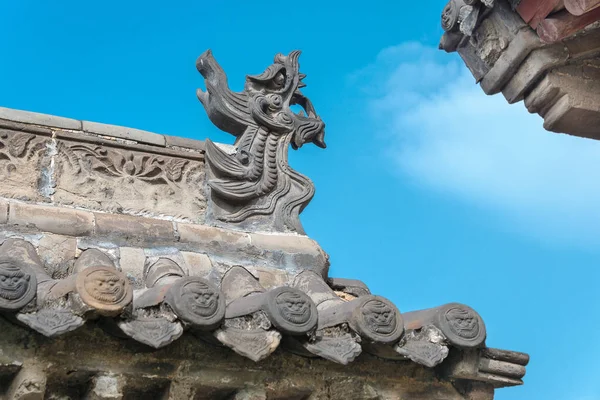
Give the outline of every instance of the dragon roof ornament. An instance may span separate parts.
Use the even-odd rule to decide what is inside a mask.
[[[196,64],[198,70],[205,79],[206,91],[198,89],[197,94],[211,121],[220,129],[237,137],[232,152],[206,140],[206,158],[210,167],[208,183],[212,193],[212,217],[215,223],[235,224],[255,230],[305,233],[299,220],[299,215],[314,195],[314,186],[310,179],[291,169],[288,163],[288,146],[297,149],[307,143],[313,143],[324,149],[324,123],[317,114],[310,100],[302,94],[304,74],[300,73],[298,60],[301,51],[292,51],[289,55],[277,54],[273,63],[261,74],[247,76],[244,91],[234,92],[229,89],[226,75],[209,50],[199,57]],[[305,110],[296,114],[290,108],[296,104]]]

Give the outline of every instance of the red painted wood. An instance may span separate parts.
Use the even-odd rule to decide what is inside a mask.
[[[536,29],[539,23],[543,20],[556,8],[565,0],[524,0],[517,6],[516,10],[523,19],[526,22],[534,29]]]
[[[563,10],[554,14],[540,23],[537,29],[538,35],[543,42],[547,43],[551,43],[559,41],[579,31],[594,22],[600,20],[600,8],[596,8],[591,11],[581,16],[577,16],[573,15],[566,10]]]
[[[565,0],[565,7],[572,15],[580,16],[600,6],[600,0]]]

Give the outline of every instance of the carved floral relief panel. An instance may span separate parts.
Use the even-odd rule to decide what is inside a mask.
[[[0,129],[0,183],[0,197],[37,201],[47,201],[46,195],[49,188],[49,178],[48,174],[50,163],[49,154],[51,150],[49,146],[50,138],[29,133]]]
[[[56,203],[116,213],[126,213],[153,216],[171,216],[178,219],[198,223],[203,222],[206,205],[203,189],[204,181],[204,166],[202,161],[174,156],[135,151],[96,144],[81,143],[59,140],[57,147],[58,154],[55,159],[55,192],[53,198]]]

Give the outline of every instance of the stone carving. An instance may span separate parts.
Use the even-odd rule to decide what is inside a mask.
[[[330,281],[337,287],[344,287],[355,286],[361,290],[357,293],[361,296],[348,301],[342,300],[320,276],[311,271],[304,271],[296,276],[292,284],[310,297],[317,305],[319,315],[317,329],[313,337],[302,345],[306,350],[335,362],[346,364],[354,359],[362,350],[360,343],[362,338],[368,343],[393,344],[399,341],[404,332],[402,316],[397,308],[388,300],[382,297],[370,295],[364,284],[360,284],[346,280]]]
[[[470,308],[456,307],[448,309],[444,315],[445,321],[447,322],[450,329],[453,333],[462,338],[469,340],[476,338],[479,334],[479,322],[476,314]]]
[[[443,346],[424,341],[408,341],[406,344],[396,350],[400,354],[417,363],[432,368],[441,363],[446,357],[448,353],[448,347]]]
[[[450,342],[454,345],[466,347],[475,347],[482,343],[485,339],[486,333],[485,326],[482,319],[474,310],[467,306],[459,304],[452,304],[446,306],[444,311],[437,314],[437,318],[439,327]]]
[[[74,330],[85,324],[85,320],[68,309],[43,308],[31,313],[21,313],[17,314],[17,319],[31,328],[48,337],[54,337]]]
[[[399,311],[390,301],[384,298],[377,296],[368,295],[356,299],[346,303],[341,308],[346,310],[338,315],[349,314],[346,318],[353,330],[360,334],[362,338],[375,342],[390,344],[397,342],[404,332],[403,321]]]
[[[198,89],[198,96],[212,122],[221,129],[236,136],[235,150],[229,153],[206,139],[206,156],[213,175],[208,182],[213,194],[214,210],[217,220],[279,231],[290,231],[303,232],[298,216],[314,195],[314,186],[309,179],[290,168],[288,164],[288,149],[290,145],[295,149],[311,142],[324,149],[324,124],[317,115],[311,102],[299,90],[306,85],[302,81],[304,75],[300,73],[298,60],[300,52],[295,50],[287,56],[278,53],[273,63],[262,74],[247,77],[244,92],[232,92],[228,87],[226,75],[209,50],[199,57],[196,66],[205,79],[207,92]],[[307,114],[294,114],[290,108],[293,104],[301,106]]]
[[[366,330],[383,335],[389,335],[395,332],[397,328],[396,314],[389,304],[379,300],[370,300],[365,302],[359,310],[359,315],[363,317],[360,320],[364,322]]]
[[[315,337],[304,343],[304,348],[311,353],[340,364],[346,365],[352,361],[361,354],[362,350],[359,337],[351,332],[346,323],[338,326],[320,330]]]
[[[169,290],[165,298],[166,303],[169,304],[177,316],[184,321],[207,330],[212,329],[220,325],[225,316],[225,300],[218,288],[209,282],[203,279],[195,277],[186,277],[178,280]]]
[[[136,340],[157,349],[167,345],[178,339],[183,333],[183,328],[181,324],[177,322],[172,322],[162,318],[138,318],[125,321],[120,321],[118,325],[124,333]]]
[[[37,283],[37,279],[34,271],[23,257],[22,253],[16,244],[22,243],[23,246],[31,246],[27,243],[22,241],[9,240],[0,247],[0,310],[7,311],[16,311],[22,308],[32,301],[36,297]]]
[[[446,5],[443,10],[441,20],[442,24],[442,28],[446,31],[450,31],[455,30],[458,26],[460,8],[455,1],[451,0]]]
[[[483,321],[477,312],[471,308],[465,305],[457,303],[451,303],[439,307],[403,314],[404,321],[407,329],[420,329],[425,326],[429,325],[433,325],[439,329],[445,337],[448,343],[458,347],[467,348],[479,347],[484,343],[486,336],[486,329]]]
[[[441,363],[448,355],[449,351],[448,347],[444,344],[445,338],[443,334],[434,325],[429,325],[417,330],[409,331],[395,347],[395,351],[399,354],[415,362],[426,366],[432,368]]]
[[[266,358],[278,347],[281,340],[281,334],[273,330],[268,331],[254,330],[246,330],[229,327],[226,329],[221,329],[215,332],[215,336],[220,342],[234,350],[235,352],[256,362]]]
[[[5,259],[0,259],[0,309],[5,310],[18,310],[33,300],[36,294],[37,281],[35,275],[25,266],[18,266],[15,262],[16,260]]]
[[[77,291],[83,302],[99,311],[112,312],[119,312],[132,301],[133,291],[126,277],[120,272],[113,268],[105,267],[89,267],[78,273],[76,283]]]
[[[529,361],[529,356],[523,353],[511,351],[489,348],[482,348],[480,349],[468,349],[452,352],[440,369],[441,374],[453,379],[469,381],[479,381],[488,383],[496,387],[503,387],[519,385],[523,384],[522,378],[526,375],[526,367]]]
[[[205,209],[205,202],[202,190],[204,178],[203,165],[196,160],[138,152],[98,145],[79,144],[60,140],[58,144],[57,171],[55,200],[59,203],[73,204],[92,209],[100,209],[113,212],[123,212],[144,213],[150,215],[173,214],[174,209],[178,211],[177,218],[194,222],[200,222]]]
[[[0,180],[2,184],[0,188],[0,193],[3,197],[43,201],[44,191],[44,174],[47,170],[47,166],[44,161],[47,150],[48,138],[27,133],[0,129]],[[41,177],[39,171],[43,171]],[[42,191],[41,196],[39,189]]]
[[[279,294],[275,297],[275,304],[279,311],[279,314],[287,321],[293,324],[300,325],[304,325],[309,321],[311,314],[310,305],[306,298],[297,293],[287,291]]]
[[[271,321],[276,328],[285,333],[295,335],[302,335],[307,333],[316,327],[318,318],[316,307],[310,298],[297,289],[281,287],[272,290],[268,292],[269,299],[267,301],[266,308]]]

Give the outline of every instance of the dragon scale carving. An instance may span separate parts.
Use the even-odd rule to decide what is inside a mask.
[[[208,183],[214,198],[214,214],[216,219],[228,223],[238,223],[281,231],[292,231],[304,233],[298,216],[314,195],[314,186],[310,179],[291,169],[288,163],[288,150],[290,145],[296,150],[309,141],[324,149],[324,123],[317,115],[309,99],[299,90],[306,85],[301,80],[306,76],[300,72],[298,60],[300,52],[295,50],[287,56],[278,53],[273,63],[261,74],[247,77],[243,92],[233,92],[229,89],[226,75],[209,50],[200,56],[196,66],[205,79],[206,92],[198,88],[198,96],[212,122],[219,128],[235,136],[234,151],[227,151],[206,139],[206,157],[212,173]],[[290,109],[296,104],[304,109],[297,114]]]

